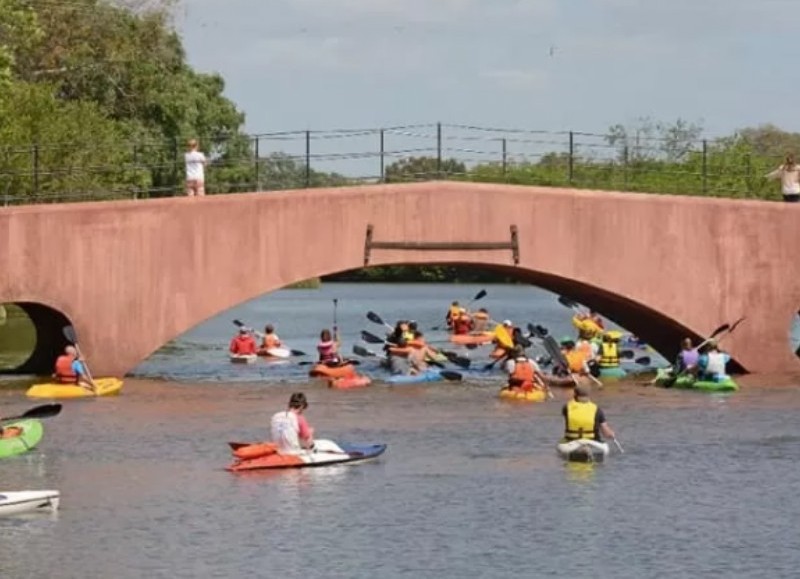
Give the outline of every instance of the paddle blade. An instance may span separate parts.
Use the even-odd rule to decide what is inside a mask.
[[[441,326],[435,326],[431,328],[430,331],[437,331],[441,330]]]
[[[0,418],[0,421],[37,418],[36,419],[52,417],[58,415],[62,409],[62,404],[47,404],[34,407],[27,411],[22,415],[4,418]]]
[[[647,356],[643,356],[634,360],[635,363],[639,365],[650,365],[651,361],[651,358]]]
[[[361,334],[362,340],[369,343],[377,344],[381,344],[386,341],[366,331],[362,331]]]
[[[232,450],[236,450],[243,447],[250,446],[257,443],[232,442],[228,442],[228,444]]]
[[[290,350],[292,356],[303,357],[301,356],[306,356],[306,353],[298,350]]]
[[[440,373],[442,377],[449,381],[461,381],[463,377],[461,373],[453,371],[446,370],[442,370]]]
[[[74,344],[78,342],[77,337],[74,327],[71,325],[63,327],[62,332],[65,338],[70,342]]]
[[[558,302],[565,306],[569,308],[575,309],[578,308],[578,304],[572,300],[564,296],[559,296],[558,298]]]
[[[377,314],[375,312],[369,311],[366,315],[367,318],[374,323],[378,324],[379,325],[385,325],[385,323],[381,317]]]
[[[446,351],[442,350],[442,354],[444,354],[450,362],[463,368],[468,369],[471,365],[471,360],[468,358],[460,356],[454,352],[450,351]]]
[[[631,350],[623,350],[619,352],[619,354],[620,358],[625,359],[630,359],[634,358],[635,353]]]
[[[487,294],[486,290],[480,290],[475,296],[472,301],[477,301],[485,297]]]
[[[376,354],[363,347],[358,345],[354,345],[352,350],[354,354],[364,357],[372,357],[376,356]]]
[[[245,325],[242,321],[238,319],[235,319],[231,322],[238,327],[245,327]]]
[[[726,331],[730,328],[730,324],[727,324],[727,323],[720,326],[716,329],[710,334],[709,339],[713,339],[714,338],[721,333]]]

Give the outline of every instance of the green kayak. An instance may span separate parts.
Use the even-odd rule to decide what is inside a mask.
[[[656,376],[656,385],[682,389],[691,389],[715,392],[724,392],[737,391],[739,388],[735,381],[729,376],[723,381],[718,382],[712,381],[696,380],[692,375],[683,375],[675,379],[669,371],[665,369],[659,369]]]
[[[41,440],[43,436],[43,427],[41,421],[34,419],[28,419],[2,424],[3,428],[7,430],[17,428],[23,431],[17,436],[0,439],[0,458],[8,457],[24,453],[34,448]]]

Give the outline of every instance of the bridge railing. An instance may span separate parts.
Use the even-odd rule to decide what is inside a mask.
[[[765,173],[778,165],[781,159],[754,155],[751,149],[734,139],[677,139],[567,131],[548,131],[490,128],[466,125],[433,123],[369,129],[287,131],[235,136],[195,135],[211,161],[206,173],[206,190],[210,194],[437,179],[446,179],[630,191],[775,199],[779,198],[779,187],[764,180]],[[26,147],[0,148],[0,203],[5,205],[134,198],[140,199],[184,194],[184,138],[167,142],[133,141],[94,147],[72,143],[34,143]]]

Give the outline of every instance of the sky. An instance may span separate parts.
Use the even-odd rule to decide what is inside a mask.
[[[616,123],[632,126],[642,116],[668,123],[680,119],[701,124],[709,137],[729,134],[739,128],[769,123],[800,132],[797,110],[800,30],[796,20],[797,0],[182,0],[175,17],[192,65],[204,72],[219,72],[226,81],[226,93],[246,114],[246,131],[364,128],[434,122],[536,130],[603,132]]]

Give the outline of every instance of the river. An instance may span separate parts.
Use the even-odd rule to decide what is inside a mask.
[[[540,404],[508,403],[497,398],[500,376],[467,377],[466,382],[336,391],[305,379],[307,368],[295,364],[239,366],[227,364],[225,352],[235,318],[261,326],[269,319],[290,347],[311,352],[320,328],[332,325],[332,299],[338,298],[337,320],[349,349],[362,329],[382,331],[363,316],[370,309],[389,319],[414,317],[425,327],[438,324],[450,299],[468,301],[481,287],[326,284],[321,290],[280,291],[235,308],[195,328],[139,366],[119,397],[65,402],[62,414],[47,420],[45,438],[34,453],[0,461],[0,490],[59,488],[63,502],[58,514],[0,519],[0,578],[279,577],[303,578],[498,577],[797,577],[800,562],[795,525],[800,509],[796,495],[800,439],[794,423],[800,409],[798,387],[748,383],[732,396],[649,388],[632,381],[607,386],[594,394],[618,434],[626,453],[614,452],[603,465],[565,465],[553,451],[562,428],[560,409],[569,392],[558,390],[556,401]],[[227,441],[265,438],[270,415],[284,406],[290,393],[301,388],[309,397],[308,417],[320,436],[356,442],[386,442],[390,448],[379,461],[356,466],[232,475],[222,470],[230,458]],[[495,319],[542,323],[558,336],[569,331],[569,312],[550,294],[525,286],[489,286],[483,302]],[[34,406],[17,390],[0,390],[3,416]]]

